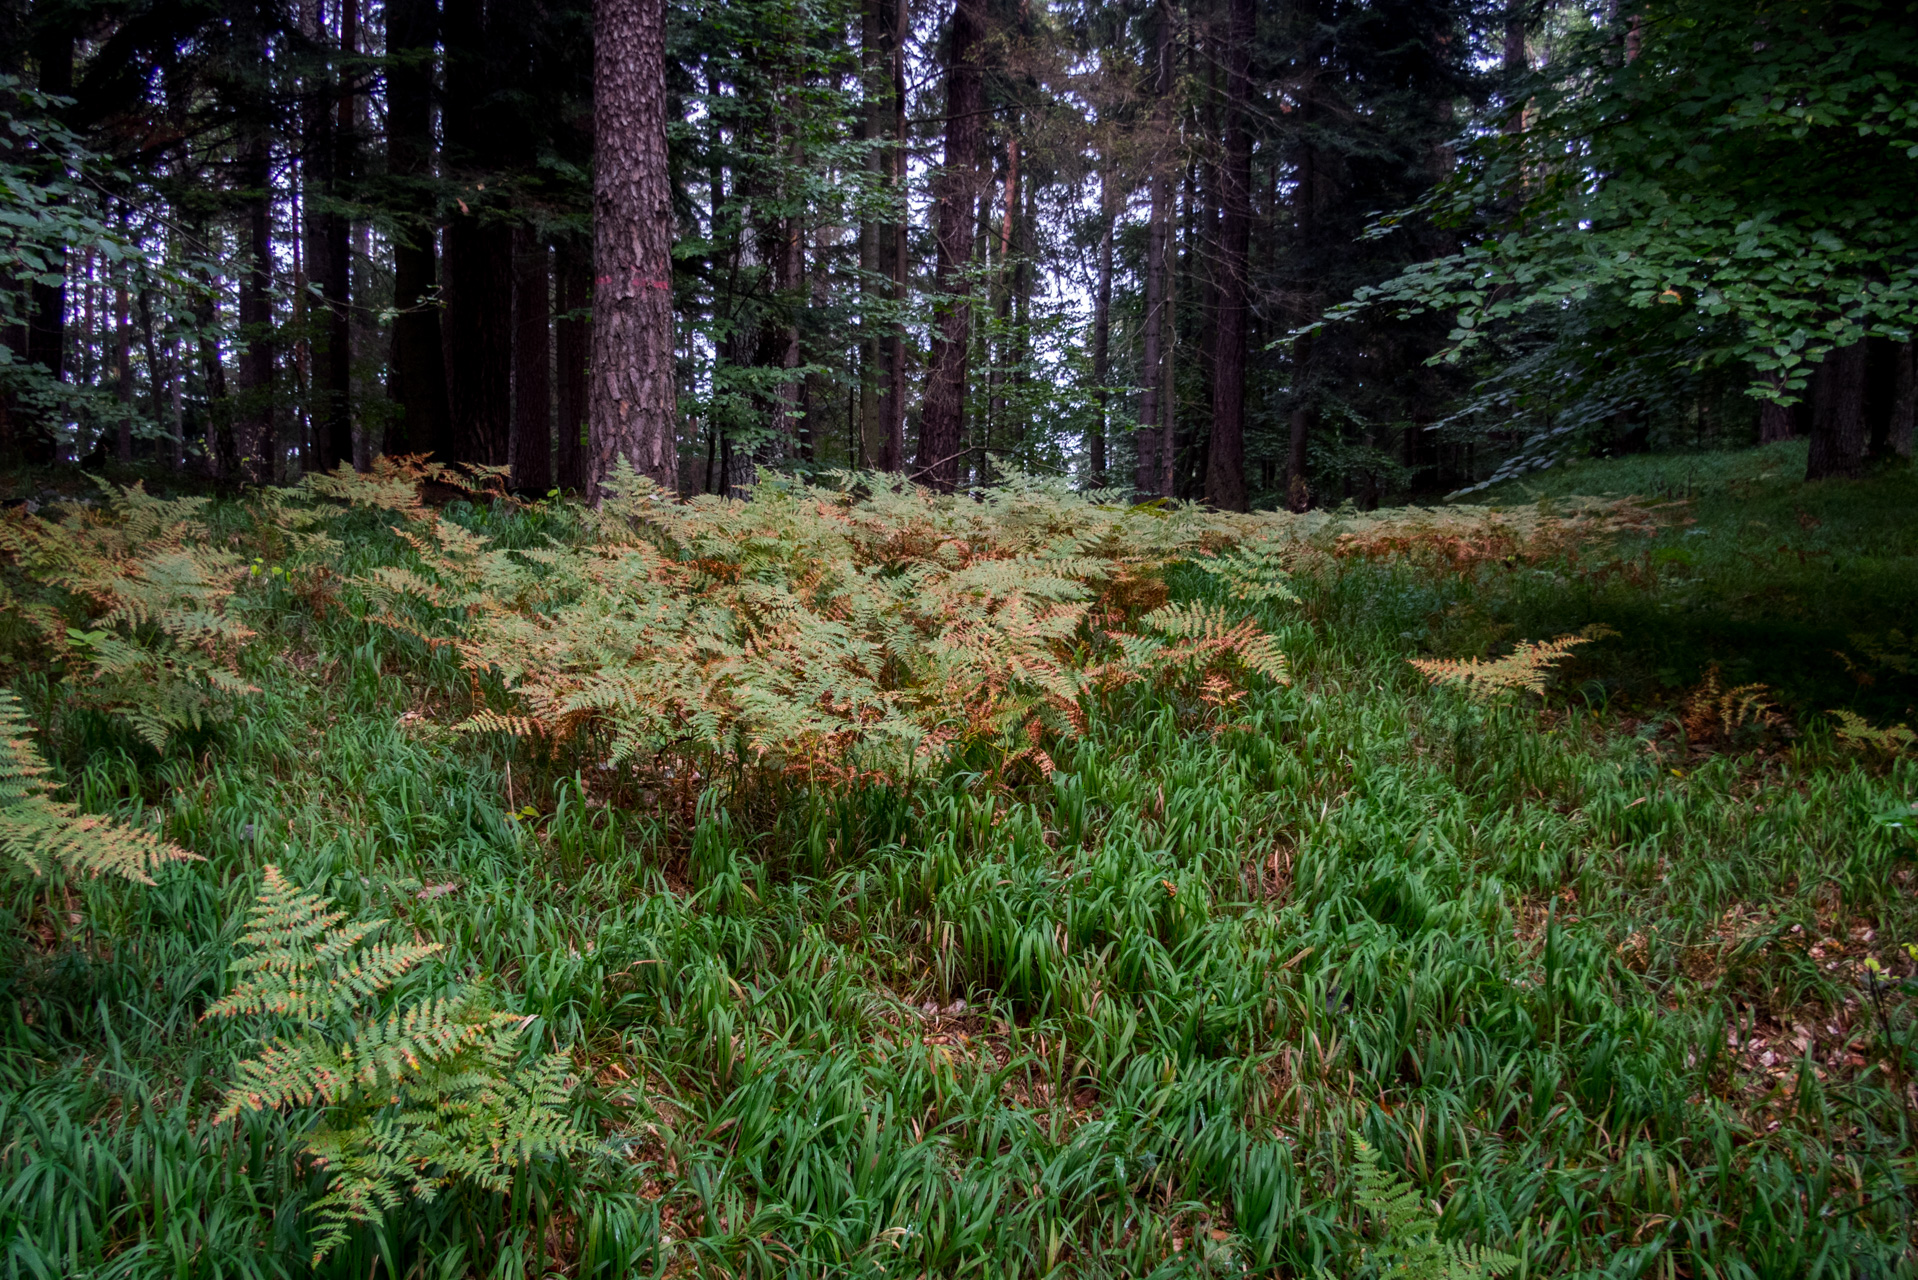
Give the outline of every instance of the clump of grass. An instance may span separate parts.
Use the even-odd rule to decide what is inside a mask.
[[[1918,798],[1918,761],[1840,751],[1815,714],[1861,698],[1803,701],[1697,629],[1686,639],[1733,683],[1770,682],[1799,731],[1681,756],[1661,726],[1705,667],[1635,682],[1620,672],[1667,651],[1634,618],[1803,610],[1798,558],[1761,555],[1722,596],[1689,571],[1581,573],[1732,537],[1756,499],[1722,508],[1694,496],[1694,528],[1437,578],[1359,557],[1300,555],[1286,598],[1232,599],[1232,577],[1173,569],[1163,580],[1176,606],[1243,609],[1287,656],[1292,684],[1249,683],[1210,703],[1203,689],[1140,681],[1111,690],[1042,774],[960,752],[930,776],[861,778],[824,788],[776,773],[719,792],[611,767],[595,745],[449,731],[474,705],[456,653],[372,620],[349,579],[418,562],[380,520],[346,517],[329,596],[295,573],[252,575],[229,607],[258,637],[240,656],[247,711],[162,751],[43,680],[20,682],[75,804],[153,829],[207,860],[159,868],[154,886],[56,878],[5,886],[9,1025],[0,1057],[0,1240],[23,1275],[291,1274],[304,1270],[326,1181],[300,1154],[317,1116],[295,1108],[212,1123],[246,1039],[232,1023],[206,1020],[267,865],[444,958],[391,993],[408,1005],[483,983],[541,1046],[577,1045],[569,1119],[602,1141],[589,1156],[522,1169],[508,1194],[459,1186],[350,1230],[323,1274],[1002,1275],[1363,1274],[1381,1244],[1359,1198],[1359,1141],[1438,1214],[1433,1238],[1516,1255],[1526,1274],[1894,1274],[1908,1253],[1905,990],[1915,844],[1890,820]],[[1622,632],[1539,698],[1487,703],[1419,678],[1406,656],[1463,657],[1599,621]],[[507,546],[576,536],[566,509],[450,504],[443,518]],[[1866,563],[1908,537],[1888,503],[1832,547],[1866,615],[1891,577]],[[252,557],[294,560],[245,509],[220,508]]]

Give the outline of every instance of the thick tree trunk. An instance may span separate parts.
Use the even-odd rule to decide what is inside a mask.
[[[1098,263],[1095,288],[1091,361],[1094,387],[1095,413],[1089,441],[1089,485],[1095,489],[1103,489],[1108,483],[1107,435],[1109,426],[1110,378],[1110,319],[1117,210],[1109,157],[1102,157],[1101,186],[1102,232],[1098,252]]]
[[[551,439],[550,254],[544,241],[528,227],[514,231],[514,416],[510,452],[512,488],[542,497],[552,486]]]
[[[1911,342],[1894,342],[1887,338],[1872,338],[1867,340],[1865,407],[1867,442],[1866,457],[1880,461],[1892,453],[1890,445],[1895,420],[1901,411],[1901,385],[1909,382],[1908,370],[1911,359]]]
[[[311,276],[320,283],[326,310],[324,347],[318,370],[320,398],[316,440],[319,468],[329,471],[352,463],[351,230],[350,219],[335,206],[321,210],[320,229],[325,259],[312,265]],[[331,105],[333,120],[319,142],[325,147],[326,169],[320,189],[321,198],[336,206],[353,174],[354,148],[353,94],[343,69]],[[342,0],[342,54],[356,52],[358,0]]]
[[[1251,140],[1246,110],[1249,91],[1250,51],[1254,36],[1255,0],[1231,0],[1226,52],[1226,95],[1224,127],[1224,163],[1220,166],[1221,216],[1214,351],[1213,418],[1207,461],[1206,498],[1213,506],[1242,512],[1248,507],[1244,467],[1244,416],[1247,324],[1249,309],[1248,257],[1250,233]]]
[[[555,288],[558,317],[555,324],[555,344],[557,424],[556,483],[565,492],[581,492],[585,487],[584,438],[588,408],[588,361],[590,354],[591,261],[587,248],[569,239],[561,241],[556,256]]]
[[[270,483],[275,476],[272,454],[278,448],[274,420],[274,392],[275,356],[270,295],[272,263],[270,200],[270,156],[267,137],[260,132],[247,140],[242,161],[242,179],[248,230],[247,267],[240,284],[238,316],[241,347],[237,377],[237,400],[233,415],[238,477],[257,483]]]
[[[1806,479],[1850,478],[1862,475],[1867,435],[1865,411],[1867,363],[1866,343],[1861,341],[1832,352],[1818,368],[1813,379],[1813,418]]]
[[[677,485],[671,260],[672,212],[667,159],[664,0],[595,0],[595,248],[588,496],[596,501],[617,459],[626,458],[635,471],[671,491]]]
[[[1761,444],[1769,444],[1789,439],[1797,435],[1797,406],[1782,405],[1772,401],[1761,401],[1759,407],[1759,440]],[[1782,380],[1774,374],[1770,380],[1775,386]]]
[[[512,348],[512,228],[502,223],[482,224],[476,213],[456,215],[444,234],[443,339],[446,384],[452,429],[446,460],[492,465],[508,464],[511,423],[510,377]]]
[[[933,331],[915,479],[945,493],[953,490],[958,482],[971,330],[972,286],[965,276],[973,243],[984,101],[981,56],[984,16],[984,0],[955,0],[946,77],[946,125],[944,164],[932,180],[937,248]]]
[[[449,452],[451,445],[440,308],[436,300],[437,268],[430,196],[425,188],[432,175],[432,67],[439,26],[435,0],[387,0],[388,165],[393,177],[402,183],[408,214],[401,222],[394,239],[394,304],[397,314],[392,327],[388,394],[400,410],[398,421],[389,428],[383,450],[393,453]]]

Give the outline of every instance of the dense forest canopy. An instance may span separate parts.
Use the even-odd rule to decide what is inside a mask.
[[[1447,493],[1581,452],[1812,436],[1811,474],[1856,474],[1867,460],[1911,451],[1918,36],[1906,4],[1515,0],[808,1],[500,3],[478,0],[320,0],[103,3],[9,0],[0,7],[0,362],[5,450],[24,461],[121,459],[264,483],[403,452],[506,469],[518,491],[592,490],[616,454],[594,397],[652,433],[637,468],[682,493],[733,493],[765,471],[898,470],[940,489],[981,485],[1012,467],[1147,496],[1294,508]]]

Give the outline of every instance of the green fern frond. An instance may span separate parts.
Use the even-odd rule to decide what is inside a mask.
[[[13,692],[0,688],[0,853],[10,868],[24,868],[37,877],[56,864],[90,876],[109,874],[144,883],[152,883],[151,872],[164,863],[199,858],[151,833],[99,817],[80,814],[73,806],[55,800],[45,779],[49,770],[30,741],[23,711]]]
[[[1902,723],[1879,729],[1849,710],[1835,709],[1830,713],[1838,723],[1835,732],[1841,743],[1854,749],[1874,751],[1889,755],[1898,755],[1918,750],[1918,733]]]
[[[1385,1274],[1410,1280],[1476,1280],[1517,1268],[1519,1258],[1482,1246],[1438,1239],[1439,1216],[1410,1182],[1385,1169],[1377,1152],[1361,1139],[1353,1139],[1359,1163],[1356,1172],[1358,1208],[1378,1219],[1380,1238],[1378,1249],[1386,1265]]]
[[[587,1145],[564,1111],[573,1086],[567,1057],[553,1053],[524,1064],[520,1038],[529,1020],[486,1011],[463,991],[376,1013],[377,998],[406,973],[439,950],[439,944],[387,945],[366,942],[385,922],[343,923],[344,915],[317,895],[305,892],[270,866],[231,971],[246,976],[205,1015],[277,1014],[306,1024],[298,1036],[270,1041],[255,1057],[240,1063],[217,1116],[223,1122],[245,1111],[320,1105],[324,1116],[304,1148],[329,1174],[329,1190],[315,1205],[315,1263],[345,1240],[354,1223],[375,1222],[410,1196],[429,1199],[448,1183],[462,1178],[494,1191],[506,1191],[516,1170],[534,1158],[569,1158]]]

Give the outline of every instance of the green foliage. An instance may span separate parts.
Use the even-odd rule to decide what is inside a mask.
[[[1077,736],[1096,692],[1140,679],[1285,678],[1284,658],[1256,621],[1215,610],[1140,613],[1165,565],[1260,528],[1255,517],[1212,517],[1192,507],[1165,512],[1100,504],[1060,485],[1019,478],[975,501],[859,476],[842,487],[764,484],[749,504],[704,496],[676,503],[625,473],[579,543],[518,550],[499,547],[427,512],[401,512],[421,568],[381,567],[360,582],[379,621],[454,649],[469,672],[502,678],[515,706],[478,712],[462,727],[566,742],[581,730],[605,735],[609,763],[682,759],[702,768],[750,766],[817,777],[921,769],[971,745],[993,749],[1004,765],[1025,758],[1049,772],[1049,745]],[[1280,569],[1268,558],[1235,562],[1260,583],[1259,599],[1277,596]]]
[[[329,1175],[329,1192],[312,1206],[319,1230],[314,1246],[315,1264],[345,1240],[352,1222],[378,1222],[410,1195],[428,1201],[460,1179],[503,1194],[520,1168],[536,1158],[573,1156],[586,1142],[562,1110],[571,1091],[569,1059],[548,1053],[523,1067],[520,1040],[528,1020],[487,1010],[468,994],[429,999],[379,1016],[369,1007],[402,976],[443,948],[438,944],[362,945],[385,921],[340,925],[346,914],[301,890],[270,865],[231,972],[243,975],[232,991],[208,1009],[205,1017],[268,1016],[300,1023],[302,1029],[238,1065],[238,1080],[227,1093],[217,1119],[231,1120],[244,1112],[318,1107],[323,1119],[303,1147]]]
[[[153,833],[107,819],[79,813],[73,805],[55,800],[45,777],[49,771],[28,738],[28,726],[18,700],[10,690],[0,689],[0,854],[8,871],[23,867],[35,876],[43,875],[52,864],[87,875],[109,874],[151,884],[151,871],[166,862],[197,858]]]
[[[1382,1241],[1378,1249],[1386,1266],[1384,1274],[1409,1280],[1474,1280],[1517,1268],[1519,1258],[1485,1247],[1438,1239],[1439,1218],[1414,1186],[1382,1166],[1377,1150],[1355,1137],[1357,1200],[1360,1209],[1379,1218]]]
[[[247,571],[242,556],[215,541],[205,522],[206,498],[153,498],[142,485],[116,486],[102,483],[103,505],[71,504],[55,519],[13,510],[0,519],[0,606],[14,615],[14,662],[47,662],[68,676],[78,695],[124,719],[157,752],[181,731],[201,728],[229,699],[256,691],[236,670],[239,647],[253,634],[227,607]]]
[[[1402,1250],[1354,1200],[1360,1132],[1439,1214],[1438,1235],[1523,1253],[1528,1275],[1806,1275],[1838,1258],[1856,1273],[1895,1275],[1908,1253],[1909,1128],[1858,998],[1862,958],[1876,955],[1894,1031],[1909,1044],[1908,956],[1885,941],[1918,936],[1906,815],[1918,784],[1909,756],[1861,761],[1820,732],[1701,754],[1668,721],[1711,660],[1732,686],[1764,680],[1793,716],[1850,704],[1877,725],[1905,718],[1912,691],[1891,668],[1862,687],[1829,651],[1910,624],[1912,475],[1891,472],[1821,496],[1759,476],[1800,469],[1779,453],[1709,461],[1694,483],[1668,459],[1587,465],[1556,485],[1692,496],[1697,524],[1576,537],[1537,515],[1541,508],[1323,514],[1250,524],[1176,511],[1137,519],[1211,527],[1183,567],[1089,582],[1085,639],[1109,662],[1124,635],[1183,645],[1147,619],[1252,618],[1285,652],[1290,685],[1239,670],[1235,658],[1098,693],[1076,735],[1045,742],[1055,770],[980,777],[981,752],[888,784],[758,777],[693,798],[601,767],[605,743],[446,732],[476,705],[523,711],[460,657],[473,597],[518,602],[497,584],[470,589],[464,539],[537,577],[538,556],[602,547],[606,565],[665,541],[655,521],[603,527],[572,505],[451,502],[427,525],[412,487],[386,479],[386,508],[298,494],[250,523],[219,511],[242,556],[283,567],[246,589],[247,667],[261,691],[203,751],[123,754],[95,716],[62,717],[44,746],[70,761],[78,805],[103,815],[164,806],[170,836],[209,859],[138,889],[114,878],[11,884],[7,1052],[0,1055],[0,1246],[29,1275],[610,1276],[711,1273],[761,1280],[820,1275],[1376,1275]],[[381,1117],[427,1111],[338,1073],[369,1109],[366,1139],[315,1167],[308,1142],[346,1124],[294,1100],[219,1122],[205,1067],[258,1055],[252,1032],[356,1047],[412,1037],[457,980],[529,1022],[515,1046],[575,1046],[574,1123],[604,1133],[610,1157],[526,1162],[501,1196],[464,1177],[423,1200],[400,1169],[362,1202],[383,1217],[311,1263],[297,1217],[372,1143]],[[1622,635],[1579,650],[1582,686],[1485,706],[1406,677],[1405,657],[1567,633],[1604,619]],[[266,862],[333,900],[290,911],[281,967],[231,975],[261,1013],[198,1021],[214,975],[266,948],[234,941]],[[1201,564],[1270,546],[1299,602],[1237,602]],[[775,562],[795,521],[767,514],[761,543],[701,562],[677,546],[659,557],[719,578]],[[407,958],[442,947],[365,1001],[324,976],[355,964],[379,981]],[[1193,714],[1214,670],[1232,685],[1231,725]],[[320,963],[327,940],[377,916],[394,922]],[[391,568],[444,595],[374,591]]]
[[[1530,464],[1546,463],[1567,434],[1601,426],[1627,408],[1656,414],[1664,401],[1708,398],[1701,371],[1762,398],[1794,400],[1826,353],[1875,333],[1903,340],[1918,324],[1918,232],[1901,212],[1918,200],[1918,32],[1900,6],[1847,0],[1797,4],[1686,0],[1635,5],[1613,21],[1569,35],[1540,72],[1512,90],[1510,111],[1523,111],[1524,128],[1480,131],[1451,179],[1421,208],[1469,237],[1462,251],[1416,264],[1329,313],[1337,321],[1378,309],[1403,317],[1437,313],[1454,321],[1441,361],[1484,356],[1490,377],[1478,407],[1509,429],[1513,408],[1534,401],[1541,433],[1522,454]],[[1405,220],[1401,213],[1374,230],[1383,235]]]
[[[1839,739],[1855,749],[1893,755],[1911,752],[1918,747],[1918,734],[1902,723],[1880,728],[1876,727],[1854,712],[1844,709],[1834,709],[1831,713],[1837,722],[1836,732]]]

